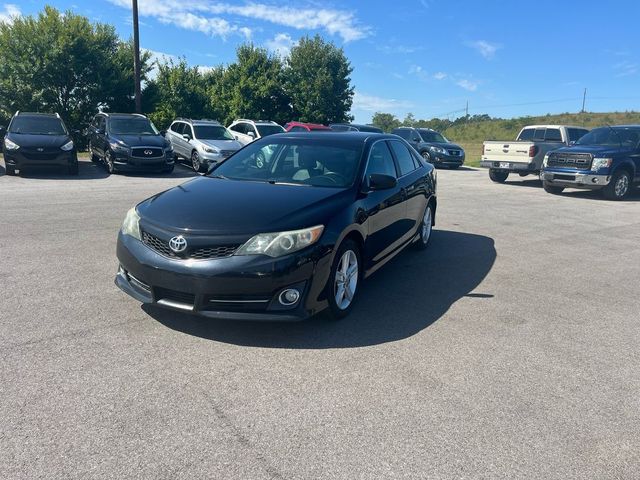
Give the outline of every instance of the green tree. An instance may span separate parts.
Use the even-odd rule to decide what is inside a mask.
[[[27,16],[16,18],[12,24],[0,23],[0,103],[0,115],[7,117],[17,110],[50,111],[60,113],[71,128],[82,128],[100,106],[108,107],[112,104],[132,96],[132,55],[125,63],[127,47],[118,37],[113,26],[99,23],[92,24],[87,18],[68,11],[63,14],[48,5],[37,17]]]
[[[376,112],[373,116],[371,124],[381,129],[385,132],[391,132],[392,130],[401,126],[401,122],[393,114],[380,112]]]
[[[333,122],[349,121],[353,119],[349,114],[353,101],[354,89],[352,85],[350,76],[353,70],[342,49],[337,47],[331,43],[325,42],[319,35],[313,38],[303,37],[298,44],[292,48],[291,53],[287,60],[285,69],[286,89],[291,98],[294,118],[301,121],[327,124]]]
[[[404,120],[403,119],[402,125],[408,127],[416,127],[418,122],[413,113],[407,113]]]
[[[209,80],[212,84],[209,89],[209,94],[216,96],[209,99],[210,104],[215,105],[221,103],[226,107],[219,108],[226,113],[226,122],[230,122],[236,118],[246,118],[270,120],[274,120],[279,123],[284,123],[290,119],[290,100],[283,88],[283,68],[282,61],[277,57],[269,54],[266,49],[256,47],[251,44],[240,45],[237,51],[237,62],[228,66],[221,75],[217,72],[212,72]]]
[[[208,116],[208,104],[206,84],[204,77],[199,71],[197,67],[190,67],[183,57],[176,62],[172,60],[158,63],[158,70],[157,77],[149,83],[149,90],[154,92],[155,105],[150,117],[157,127],[162,129],[167,128],[172,121],[178,116],[190,118],[202,118]]]

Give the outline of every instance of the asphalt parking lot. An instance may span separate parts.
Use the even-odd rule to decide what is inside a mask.
[[[516,179],[505,185],[493,184],[481,170],[439,171],[439,219],[429,251],[406,251],[364,283],[355,312],[340,323],[318,318],[299,324],[262,324],[213,321],[140,305],[114,287],[116,235],[126,211],[139,200],[192,177],[188,168],[178,167],[172,176],[106,176],[98,166],[82,161],[79,178],[48,172],[28,174],[27,178],[7,177],[0,166],[0,357],[0,478],[164,478],[273,479],[490,478],[625,479],[640,478],[640,193],[621,203],[604,201],[595,193],[573,192],[560,196],[547,195],[536,181]]]

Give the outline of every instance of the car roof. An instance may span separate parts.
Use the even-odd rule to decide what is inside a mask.
[[[613,128],[640,128],[640,124],[629,124],[627,125],[609,125]],[[607,127],[607,125],[603,125],[603,127]],[[581,128],[583,128],[582,126]]]
[[[104,115],[108,117],[130,117],[147,118],[146,116],[141,114],[135,113],[121,113],[113,112],[115,113],[107,112],[101,112],[98,114]]]
[[[221,126],[221,123],[219,121],[211,119],[192,119],[179,117],[175,119],[174,118],[174,122],[180,121],[181,122],[189,123],[193,125],[199,124],[206,125],[211,125],[209,124],[217,125]]]
[[[336,132],[332,131],[312,132],[293,132],[271,135],[265,138],[272,140],[276,138],[289,139],[313,140],[319,144],[345,144],[354,145],[367,143],[373,139],[381,139],[398,140],[399,136],[369,132]]]
[[[586,130],[590,130],[589,129],[588,127],[571,125],[543,124],[539,124],[541,125],[527,125],[521,128],[523,129],[536,128],[574,128]]]
[[[20,112],[16,112],[15,116],[38,116],[47,117],[60,118],[60,116],[56,113],[52,113],[32,112],[26,112],[18,111]]]

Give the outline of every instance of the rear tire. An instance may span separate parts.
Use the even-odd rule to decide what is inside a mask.
[[[545,192],[552,194],[557,195],[561,194],[564,190],[564,187],[556,186],[549,185],[548,183],[544,182],[543,185]]]
[[[489,176],[492,181],[498,183],[504,183],[507,179],[509,175],[508,171],[494,169],[490,169],[489,172]]]
[[[609,184],[602,190],[604,198],[615,201],[619,201],[625,199],[628,195],[631,189],[631,176],[627,170],[618,170],[613,175]]]
[[[329,305],[330,316],[335,320],[341,319],[347,316],[351,311],[357,297],[362,276],[360,249],[356,242],[347,239],[339,247],[334,258],[326,288],[326,293]]]
[[[16,171],[15,167],[6,165],[5,168],[6,175],[11,176],[16,176]]]

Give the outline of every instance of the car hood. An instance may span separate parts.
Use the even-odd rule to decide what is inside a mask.
[[[441,147],[447,149],[458,149],[462,150],[462,147],[454,143],[448,143],[432,142],[428,142],[428,145]]]
[[[600,157],[613,155],[622,153],[632,150],[628,148],[613,147],[609,145],[573,145],[575,146],[564,147],[554,150],[553,153],[587,153],[591,154],[595,157]]]
[[[58,148],[69,142],[70,137],[66,135],[42,135],[24,134],[8,133],[6,137],[21,147],[28,148]]]
[[[353,201],[353,193],[351,189],[344,189],[274,184],[263,182],[240,181],[214,178],[205,176],[196,178],[152,197],[140,203],[137,208],[142,219],[165,229],[216,235],[246,235],[298,229],[326,223],[328,219]]]
[[[207,146],[221,150],[238,150],[244,146],[236,140],[200,140],[200,142]]]
[[[164,147],[167,143],[164,137],[160,135],[139,135],[109,134],[109,141],[116,140],[120,141],[130,147],[163,147]]]

